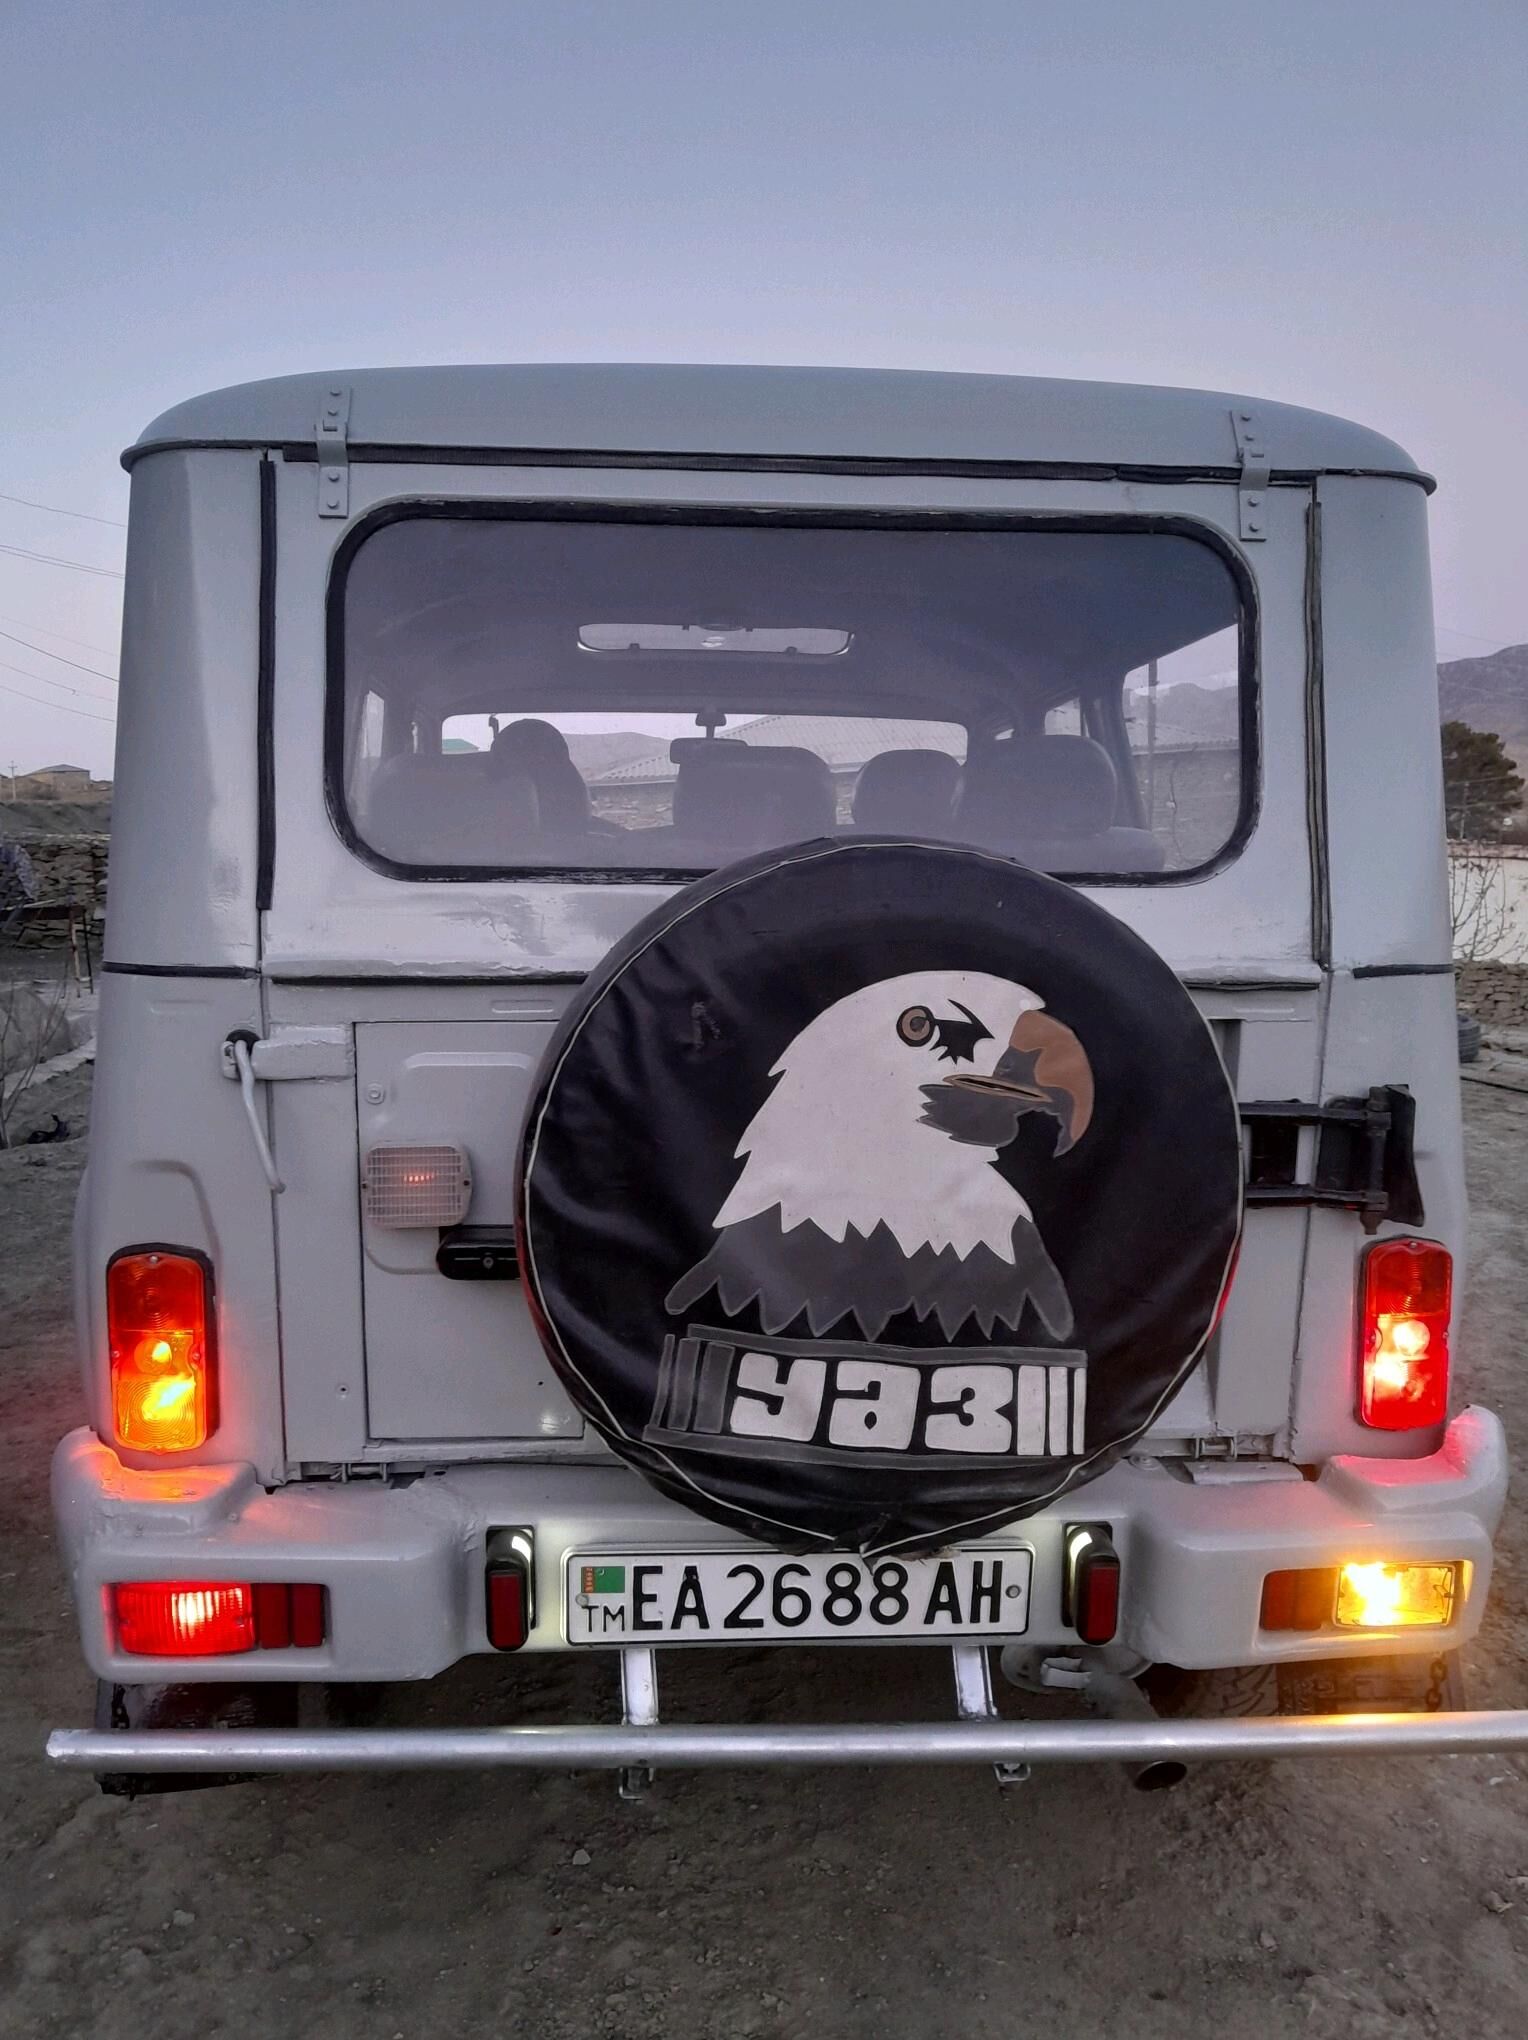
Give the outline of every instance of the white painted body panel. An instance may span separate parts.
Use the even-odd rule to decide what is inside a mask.
[[[740,454],[779,460],[915,461],[954,465],[980,461],[1225,469],[1238,464],[1230,411],[1252,409],[1262,429],[1276,472],[1394,472],[1422,479],[1412,459],[1393,442],[1360,424],[1288,405],[1217,392],[1057,379],[897,370],[657,364],[520,364],[353,370],[286,376],[209,393],[180,404],[151,423],[123,459],[130,467],[155,448],[187,446],[311,446],[323,401],[336,386],[351,392],[348,433],[352,447],[503,451],[540,449],[615,459],[683,454],[719,460]]]
[[[112,872],[104,956],[138,965],[255,968],[259,955],[256,905],[257,811],[256,732],[260,549],[258,464],[246,455],[206,452],[157,458],[137,469],[132,483],[113,797]]]
[[[409,975],[583,976],[667,890],[645,884],[534,881],[403,883],[357,860],[328,822],[323,791],[324,595],[344,524],[315,517],[312,470],[293,464],[278,472],[276,751],[281,770],[273,897],[263,932],[263,967],[272,977]],[[1306,724],[1304,592],[1307,491],[1287,488],[1267,496],[1270,535],[1254,559],[1262,616],[1264,786],[1257,828],[1239,857],[1208,880],[1182,885],[1092,889],[1095,897],[1132,926],[1182,973],[1286,978],[1299,966],[1313,981],[1305,760]],[[1237,497],[1229,487],[759,474],[685,474],[433,466],[424,471],[377,465],[351,471],[352,521],[383,505],[427,494],[432,500],[636,502],[1122,515],[1165,514],[1194,520],[1234,542]]]
[[[299,377],[197,401],[156,422],[135,452],[116,819],[92,1154],[77,1227],[79,1318],[91,1424],[106,1434],[103,1270],[112,1251],[145,1240],[196,1246],[215,1262],[223,1389],[218,1432],[170,1474],[78,1437],[61,1449],[58,1498],[92,1663],[122,1677],[100,1627],[98,1584],[172,1562],[181,1578],[244,1564],[357,1583],[354,1607],[315,1666],[279,1665],[266,1676],[422,1676],[479,1647],[481,1539],[487,1524],[546,1522],[545,1553],[644,1534],[673,1548],[678,1522],[710,1547],[720,1534],[655,1497],[583,1428],[547,1367],[516,1286],[444,1283],[419,1240],[377,1234],[360,1213],[359,1158],[374,1139],[457,1137],[473,1154],[480,1222],[506,1222],[515,1135],[537,1055],[570,989],[669,888],[648,884],[399,882],[355,858],[329,821],[322,780],[326,594],[336,546],[369,511],[412,498],[1021,512],[1190,518],[1242,550],[1258,593],[1261,780],[1256,825],[1236,858],[1194,882],[1090,890],[1179,970],[1216,1028],[1241,1099],[1318,1099],[1398,1082],[1414,1091],[1428,1232],[1462,1250],[1464,1209],[1441,819],[1423,488],[1400,449],[1343,422],[1258,404],[1279,483],[1265,492],[1266,538],[1241,546],[1227,398],[973,377],[851,377],[832,372],[465,370],[353,377],[352,445],[430,447],[430,461],[369,457],[350,466],[350,519],[318,517],[314,462],[267,451],[309,442],[324,378]],[[1251,1661],[1246,1595],[1259,1567],[1345,1556],[1356,1525],[1386,1519],[1418,1555],[1439,1537],[1472,1561],[1468,1622],[1477,1621],[1500,1494],[1500,1436],[1483,1417],[1439,1440],[1360,1430],[1352,1414],[1354,1273],[1364,1235],[1350,1212],[1254,1209],[1226,1316],[1211,1349],[1144,1445],[1166,1459],[1210,1451],[1328,1465],[1322,1482],[1243,1493],[1186,1486],[1177,1473],[1120,1467],[1087,1488],[1088,1506],[1129,1529],[1140,1648],[1186,1665]],[[272,1198],[219,1048],[234,1026],[279,1041],[284,1030],[326,1028],[354,1054],[354,1070],[261,1085],[258,1102],[286,1191]],[[274,491],[273,860],[269,909],[258,906],[260,468],[269,458]],[[1091,464],[1088,475],[726,470],[726,457]],[[696,454],[666,468],[526,462],[524,450]],[[334,1475],[431,1470],[396,1494]],[[1036,1518],[1037,1605],[1060,1525]]]
[[[147,1477],[126,1475],[92,1433],[77,1430],[60,1444],[53,1465],[53,1503],[81,1614],[86,1658],[99,1676],[132,1681],[185,1677],[184,1663],[128,1658],[116,1651],[103,1614],[103,1587],[120,1580],[193,1577],[313,1580],[328,1588],[331,1630],[322,1649],[207,1662],[197,1677],[409,1680],[434,1676],[464,1656],[486,1653],[480,1556],[489,1527],[518,1522],[536,1526],[537,1619],[527,1649],[564,1648],[560,1586],[565,1556],[580,1551],[758,1549],[662,1498],[626,1466],[482,1465],[439,1470],[408,1485],[300,1483],[266,1494],[244,1466],[210,1466],[185,1479],[180,1496],[166,1501]],[[1160,1463],[1123,1463],[1088,1487],[1089,1513],[1110,1522],[1127,1580],[1120,1644],[1142,1657],[1190,1667],[1310,1658],[1331,1651],[1331,1638],[1267,1635],[1256,1624],[1262,1578],[1269,1570],[1375,1556],[1433,1562],[1443,1551],[1467,1563],[1458,1640],[1477,1629],[1491,1580],[1491,1543],[1506,1493],[1506,1449],[1500,1426],[1488,1412],[1470,1408],[1457,1417],[1437,1450],[1394,1479],[1395,1463],[1334,1459],[1316,1482],[1265,1477],[1212,1487],[1186,1481]],[[993,1536],[993,1545],[1025,1545],[1035,1553],[1027,1641],[1059,1650],[1074,1641],[1059,1620],[1063,1518],[1047,1512]],[[1344,1653],[1383,1654],[1395,1636],[1341,1637]]]

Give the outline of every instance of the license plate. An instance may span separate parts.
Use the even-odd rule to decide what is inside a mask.
[[[1018,1635],[1027,1627],[1032,1554],[1026,1547],[986,1547],[919,1559],[865,1559],[834,1552],[797,1558],[774,1554],[706,1553],[575,1553],[566,1560],[565,1590],[566,1636],[575,1645],[669,1642],[686,1643]]]

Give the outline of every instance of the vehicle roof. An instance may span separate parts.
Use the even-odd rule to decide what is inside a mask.
[[[351,390],[348,437],[351,448],[701,457],[820,462],[1138,468],[1233,473],[1240,465],[1231,416],[1233,408],[1252,412],[1276,475],[1327,472],[1396,475],[1431,483],[1399,445],[1364,426],[1303,408],[1230,394],[1143,385],[918,370],[626,364],[527,364],[384,368],[300,374],[238,385],[190,399],[158,416],[122,456],[125,467],[154,450],[191,447],[313,446],[323,397],[337,386]]]

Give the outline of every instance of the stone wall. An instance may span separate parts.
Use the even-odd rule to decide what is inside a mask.
[[[106,834],[45,834],[17,832],[12,838],[26,850],[37,877],[40,899],[51,900],[72,897],[89,906],[105,905],[108,839]]]
[[[1528,1027],[1528,968],[1508,963],[1480,961],[1460,964],[1457,971],[1459,1005],[1483,1022],[1487,1029],[1506,1027],[1515,1029]]]

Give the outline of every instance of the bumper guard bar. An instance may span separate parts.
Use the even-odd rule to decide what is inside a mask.
[[[63,1769],[118,1772],[243,1773],[435,1769],[627,1769],[935,1764],[1131,1763],[1338,1755],[1447,1755],[1528,1749],[1528,1709],[1221,1719],[1034,1721],[991,1719],[870,1725],[580,1725],[410,1729],[305,1729],[113,1732],[58,1730],[48,1738],[47,1757]]]

